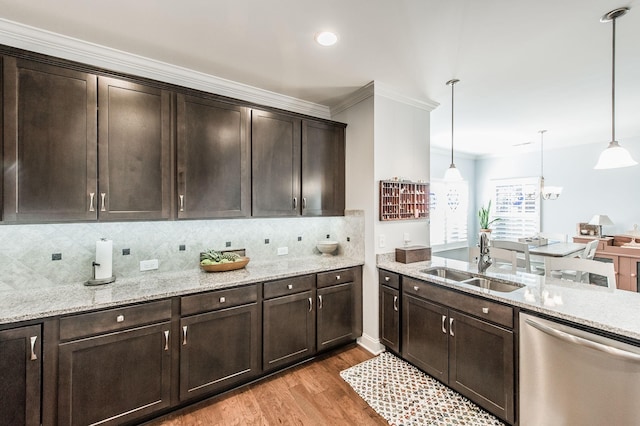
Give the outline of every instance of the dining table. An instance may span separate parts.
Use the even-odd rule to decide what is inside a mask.
[[[529,251],[530,255],[557,257],[569,257],[576,256],[586,248],[586,244],[569,242],[550,242],[550,244],[538,246],[529,245]]]

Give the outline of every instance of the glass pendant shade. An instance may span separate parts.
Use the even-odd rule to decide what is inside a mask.
[[[633,166],[638,164],[631,156],[629,152],[626,149],[619,145],[617,141],[609,142],[609,145],[600,155],[597,163],[593,169],[609,169]]]
[[[446,171],[444,176],[444,180],[447,182],[458,182],[463,180],[463,178],[460,172],[453,163],[449,167]]]

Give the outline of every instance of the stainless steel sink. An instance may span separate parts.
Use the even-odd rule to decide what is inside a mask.
[[[460,282],[467,280],[473,277],[471,274],[459,271],[449,269],[441,268],[436,268],[432,269],[426,269],[421,272],[430,275],[437,276],[437,277],[451,280],[455,281]]]
[[[498,291],[499,292],[511,292],[519,289],[525,286],[524,285],[508,282],[500,281],[478,277],[474,277],[469,279],[462,281],[462,283],[468,284],[482,288],[482,289]]]

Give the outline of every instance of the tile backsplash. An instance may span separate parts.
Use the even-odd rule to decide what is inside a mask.
[[[329,238],[339,242],[339,253],[358,259],[364,259],[364,216],[362,211],[347,211],[345,217],[308,217],[290,218],[136,222],[91,223],[25,225],[0,225],[0,291],[24,288],[37,288],[53,286],[62,283],[85,281],[92,277],[92,263],[95,258],[96,241],[103,238],[113,240],[113,273],[118,277],[132,277],[160,272],[187,270],[198,268],[199,252],[208,249],[246,249],[246,254],[254,261],[320,255],[315,246],[318,240]],[[139,272],[139,261],[157,258],[159,265],[158,271]],[[279,247],[288,247],[288,255],[277,256]],[[59,256],[61,260],[51,260]]]

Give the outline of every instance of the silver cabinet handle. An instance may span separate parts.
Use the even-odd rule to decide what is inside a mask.
[[[116,318],[116,322],[121,323],[122,321],[123,323],[125,319],[124,315],[118,315]]]
[[[455,319],[451,318],[449,320],[449,334],[452,336],[454,336],[453,325],[454,320]]]
[[[89,211],[91,212],[95,211],[94,204],[95,193],[93,192],[91,192],[90,195],[90,200]]]
[[[414,291],[419,291],[419,287],[417,286],[415,286],[413,287]]]
[[[106,193],[102,192],[104,193],[101,193],[101,211],[106,211],[105,204]]]
[[[226,303],[226,297],[220,297],[219,299],[219,303]]]
[[[30,339],[30,347],[31,349],[30,360],[36,360],[38,359],[36,354],[35,351],[35,344],[38,336],[31,336]]]
[[[390,281],[390,277],[389,276],[385,276],[384,278],[385,282],[389,282]]]
[[[336,280],[340,280],[341,278],[341,276],[340,275],[336,275]]]
[[[318,309],[322,309],[323,307],[323,302],[322,295],[320,295],[318,296],[319,302]]]
[[[393,304],[394,311],[398,312],[398,297],[394,295]]]
[[[309,312],[313,311],[312,310],[312,304],[313,302],[311,297],[308,298],[309,306]]]
[[[549,335],[564,341],[596,350],[613,356],[619,359],[636,362],[640,362],[640,355],[621,349],[600,343],[562,331],[546,325],[541,324],[535,321],[529,319],[525,319],[526,323],[543,332]]]
[[[292,290],[293,289],[293,285],[292,284],[288,284],[287,287],[288,290]]]
[[[489,313],[489,308],[487,307],[483,307],[482,309],[482,313],[487,314]]]
[[[297,209],[297,197],[293,197],[293,208],[294,210]]]
[[[186,345],[187,343],[187,333],[188,325],[187,327],[186,325],[182,327],[183,333],[183,338],[182,345]]]
[[[179,195],[180,203],[180,212],[183,212],[184,210],[184,195],[180,194],[182,195]]]
[[[168,351],[169,347],[169,330],[165,330],[164,332],[165,342],[164,350],[167,351]]]
[[[442,315],[442,319],[441,326],[442,331],[445,335],[447,332],[445,326],[446,316],[444,315]]]
[[[306,209],[307,202],[306,201],[306,197],[303,197],[302,200],[302,208],[305,209]]]

